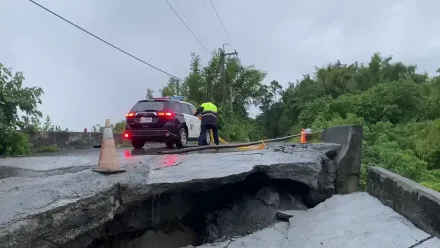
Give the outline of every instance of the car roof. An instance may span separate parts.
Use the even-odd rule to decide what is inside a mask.
[[[180,103],[187,104],[194,107],[195,108],[196,108],[194,104],[188,102],[175,99],[141,99],[143,100],[139,100],[138,103],[141,102],[165,102],[163,103],[170,102],[176,102]]]
[[[188,102],[182,101],[178,101],[181,103],[190,104],[188,105],[194,106],[194,105]]]
[[[167,102],[176,102],[188,104],[192,106],[196,106],[194,104],[184,101],[173,99],[143,99],[138,101],[139,102],[152,102],[156,101]]]

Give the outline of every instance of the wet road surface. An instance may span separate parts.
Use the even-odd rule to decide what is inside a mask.
[[[43,156],[0,159],[0,176],[4,173],[1,168],[9,168],[10,177],[22,176],[29,177],[62,174],[66,174],[58,177],[38,178],[11,178],[3,180],[0,194],[9,201],[1,201],[0,224],[7,223],[36,215],[50,208],[59,207],[91,195],[108,194],[116,183],[123,182],[126,187],[121,202],[137,201],[147,193],[156,192],[165,185],[177,185],[177,183],[192,182],[213,177],[225,178],[229,175],[239,175],[252,169],[253,165],[260,164],[266,165],[296,163],[311,165],[313,161],[308,153],[300,154],[272,153],[268,151],[252,151],[245,153],[178,155],[152,155],[160,149],[166,149],[161,147],[153,149],[133,150],[129,148],[116,149],[122,167],[133,167],[129,172],[109,177],[81,170],[89,169],[98,163],[100,149],[78,150],[52,156]],[[231,239],[225,242],[205,245],[200,248],[243,247],[282,247],[326,248],[339,247],[343,248],[356,247],[387,248],[411,247],[424,240],[428,240],[417,247],[431,248],[440,248],[440,240],[420,230],[390,208],[384,206],[376,199],[366,193],[354,193],[349,195],[334,196],[316,207],[292,218],[290,223],[280,223],[274,226],[244,237]],[[164,167],[171,167],[165,170],[156,170]],[[157,188],[147,187],[151,185],[158,185]],[[62,221],[67,221],[71,217],[66,217]],[[278,144],[270,144],[271,148]]]
[[[89,149],[83,149],[63,151],[54,153],[39,154],[35,156],[26,157],[4,158],[0,158],[0,179],[12,177],[29,177],[48,176],[69,173],[74,173],[97,166],[100,152],[100,148],[93,148]],[[154,166],[173,166],[181,156],[186,156],[183,154],[178,156],[173,154],[167,155],[157,155],[158,151],[170,150],[162,144],[148,144],[142,149],[134,149],[130,147],[124,148],[118,148],[116,151],[121,167],[126,167],[131,165],[146,164],[154,164]],[[232,152],[237,150],[231,149],[223,149],[219,150],[205,150],[194,153],[212,154],[215,160],[215,153]],[[284,143],[269,143],[267,147],[274,147]],[[188,146],[196,146],[193,142]]]

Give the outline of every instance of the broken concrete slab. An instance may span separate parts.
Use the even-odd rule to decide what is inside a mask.
[[[262,229],[275,223],[276,221],[276,214],[279,208],[284,206],[290,209],[298,209],[296,202],[291,200],[293,196],[285,194],[279,194],[279,191],[288,188],[294,188],[298,191],[298,185],[279,182],[270,183],[262,178],[249,177],[247,180],[253,182],[258,182],[264,185],[271,185],[260,188],[253,185],[244,188],[235,187],[235,191],[239,191],[240,197],[236,197],[229,207],[222,208],[207,214],[205,221],[205,226],[203,243],[211,242],[217,240],[221,237],[228,237],[246,235]],[[266,192],[270,195],[265,195],[266,199],[261,200],[262,192]],[[255,188],[259,191],[255,193]]]
[[[359,192],[346,195],[336,195],[307,211],[298,212],[288,223],[284,222],[276,223],[275,225],[243,237],[237,237],[201,246],[197,248],[221,248],[225,247],[232,248],[250,247],[257,248],[275,247],[286,248],[294,247],[311,248],[331,248],[338,247],[345,248],[354,247],[377,248],[389,248],[412,247],[418,243],[417,247],[432,248],[440,248],[440,240],[417,228],[406,219],[365,192]]]
[[[335,195],[314,208],[304,212],[302,215],[298,215],[291,219],[286,241],[281,248],[296,247],[310,248],[321,247],[325,248],[336,247],[355,247],[388,248],[409,247],[417,242],[431,236],[416,227],[402,216],[395,212],[390,208],[385,206],[375,198],[364,192],[359,192],[346,195]]]
[[[1,199],[9,199],[0,201],[0,247],[58,247],[102,226],[128,210],[137,209],[149,198],[149,209],[150,215],[143,215],[147,219],[136,222],[126,222],[128,229],[156,225],[184,215],[192,205],[197,203],[197,199],[190,199],[188,206],[180,205],[185,198],[174,198],[166,193],[188,194],[193,192],[208,191],[224,185],[241,182],[254,173],[261,173],[272,179],[294,181],[316,191],[321,183],[319,176],[323,168],[323,157],[322,148],[329,149],[329,145],[324,144],[308,147],[300,147],[292,153],[266,150],[261,152],[225,153],[214,156],[209,154],[175,155],[165,155],[160,158],[174,163],[145,163],[127,166],[124,174],[105,176],[87,170],[72,174],[67,174],[37,178],[10,178],[2,180],[0,186]],[[159,202],[161,210],[166,205],[170,208],[165,211],[159,211]],[[340,149],[339,145],[333,145],[333,149]],[[108,232],[100,236],[108,236]]]
[[[277,211],[277,216],[280,220],[286,221],[290,221],[288,220],[296,215],[301,215],[306,210],[281,210]]]
[[[299,153],[310,150],[317,151],[317,154],[321,157],[322,163],[322,169],[319,174],[319,184],[317,188],[312,188],[309,193],[309,198],[315,200],[309,204],[316,204],[332,196],[336,191],[337,168],[339,165],[335,161],[337,158],[338,154],[341,150],[342,145],[329,143],[327,144],[291,144],[279,146],[280,147],[273,149],[276,151],[280,151],[286,153]]]
[[[336,192],[339,194],[347,194],[358,191],[361,163],[362,149],[363,129],[363,125],[345,125],[343,126],[338,126],[326,129],[322,132],[321,137],[322,142],[327,143],[334,143],[342,145],[342,149],[341,150],[334,159],[337,165]]]
[[[237,237],[228,239],[224,241],[207,244],[201,246],[197,246],[197,248],[222,248],[226,247],[231,248],[237,248],[250,247],[259,248],[280,247],[284,243],[288,229],[289,224],[285,222],[281,222],[273,225],[269,227],[246,236],[242,237]]]
[[[280,197],[277,191],[274,187],[265,187],[256,193],[255,198],[260,200],[264,203],[269,206],[277,206],[280,202]]]
[[[130,248],[152,247],[157,248],[180,247],[188,247],[187,244],[193,243],[197,241],[198,235],[192,229],[188,228],[182,228],[182,230],[178,230],[168,233],[160,231],[150,230],[146,231],[143,235],[130,241],[126,243],[124,240],[120,240],[113,243],[111,247]],[[189,247],[195,247],[190,245],[189,245]]]

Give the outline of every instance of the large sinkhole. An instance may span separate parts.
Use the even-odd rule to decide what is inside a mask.
[[[158,195],[151,197],[133,206],[104,225],[78,237],[62,247],[73,247],[102,248],[124,248],[147,247],[173,248],[184,247],[190,245],[195,246],[234,236],[246,235],[269,226],[277,222],[275,213],[279,210],[303,210],[313,206],[308,203],[309,187],[304,184],[289,180],[272,180],[263,173],[258,172],[247,176],[245,180],[238,183],[225,185],[205,192],[182,191]]]

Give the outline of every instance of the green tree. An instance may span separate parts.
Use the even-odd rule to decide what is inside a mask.
[[[166,86],[160,91],[162,96],[170,96],[181,95],[182,93],[182,88],[180,80],[175,78],[170,78]]]
[[[48,132],[49,131],[54,131],[54,125],[52,123],[51,119],[47,114],[45,121],[45,123],[43,125],[42,131]]]
[[[126,123],[125,120],[122,120],[118,122],[113,126],[113,133],[123,133],[125,131],[125,127]]]
[[[150,99],[154,97],[154,90],[150,89],[151,88],[147,88],[146,93],[146,99]]]
[[[97,133],[97,132],[102,133],[104,129],[104,127],[99,124],[97,124],[92,127],[92,132]]]
[[[255,128],[251,125],[252,121],[248,116],[248,112],[249,106],[257,102],[255,99],[260,96],[261,92],[260,87],[265,76],[265,72],[259,70],[252,66],[244,66],[238,58],[231,57],[226,59],[226,85],[222,84],[220,65],[220,53],[216,50],[206,66],[202,67],[200,57],[193,53],[191,57],[189,74],[181,81],[174,78],[170,78],[166,86],[160,90],[162,96],[182,95],[190,102],[196,105],[206,101],[212,101],[219,107],[221,114],[220,120],[222,124],[223,128],[221,132],[222,137],[228,140],[248,140],[255,137]],[[230,104],[230,95],[233,95],[233,113],[228,113]],[[280,87],[278,83],[273,84],[277,93]]]
[[[113,133],[122,133],[125,131],[125,127],[126,123],[125,120],[122,120],[114,124],[111,124],[111,126]],[[91,131],[95,133],[103,133],[105,127],[99,124],[97,124],[93,126]]]
[[[260,98],[256,99],[263,113],[257,117],[258,125],[265,123],[266,127],[264,131],[265,135],[271,137],[287,132],[298,133],[301,128],[310,127],[314,130],[345,124],[360,124],[364,126],[361,189],[365,188],[365,178],[366,168],[371,165],[380,166],[400,174],[434,189],[440,190],[440,138],[438,130],[440,129],[440,76],[429,77],[426,73],[418,73],[416,65],[406,65],[401,62],[394,62],[391,57],[382,57],[377,53],[371,57],[370,62],[366,65],[355,62],[351,64],[344,64],[339,61],[317,68],[313,75],[306,75],[295,83],[290,83],[288,87],[281,91],[281,100],[277,103],[272,103],[270,91],[266,85],[260,88]],[[263,116],[272,116],[270,121],[276,120],[278,128],[277,132],[267,128],[269,121],[262,121]]]
[[[0,64],[0,154],[7,155],[25,154],[29,153],[28,138],[25,133],[17,131],[20,130],[33,129],[28,125],[32,125],[32,121],[42,116],[41,112],[36,109],[41,102],[40,98],[43,93],[42,89],[38,87],[23,87],[24,75],[20,72],[16,72],[14,75],[11,70]],[[23,114],[25,116],[19,116],[19,109]]]
[[[30,116],[22,116],[22,125],[21,129],[26,133],[30,133],[41,132],[42,130],[42,126],[39,118],[38,118],[34,116],[28,117]]]

